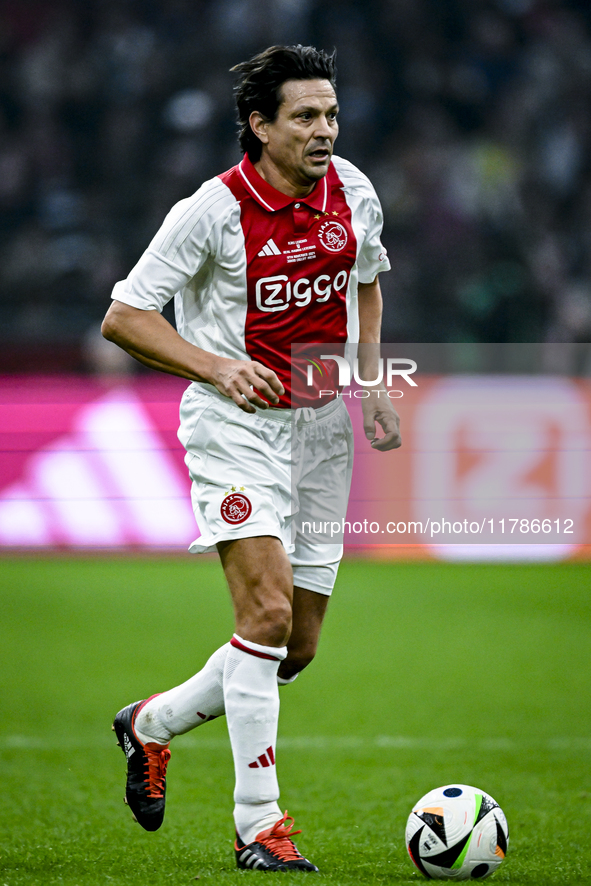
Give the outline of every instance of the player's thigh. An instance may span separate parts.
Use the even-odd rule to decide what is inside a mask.
[[[291,534],[292,511],[290,421],[283,414],[272,420],[259,413],[252,415],[244,413],[232,402],[203,391],[188,389],[179,438],[187,450],[186,461],[192,481],[191,498],[200,536],[190,546],[191,553],[214,552],[219,543],[232,540],[271,536],[280,538],[288,549],[292,549]],[[286,410],[273,410],[274,415]]]
[[[303,434],[304,444],[301,448],[303,463],[298,473],[297,492],[299,511],[295,523],[295,545],[297,553],[301,546],[318,545],[323,547],[342,543],[343,523],[346,514],[351,481],[354,445],[351,423],[346,409],[340,404],[340,408],[306,427]]]
[[[288,639],[292,623],[293,579],[292,568],[280,538],[269,536],[259,536],[219,542],[217,546],[233,603],[237,633],[244,638],[266,645],[283,645]]]

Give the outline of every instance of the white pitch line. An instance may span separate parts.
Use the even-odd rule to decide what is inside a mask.
[[[318,751],[342,751],[353,750],[370,751],[375,749],[392,750],[416,750],[445,751],[474,749],[484,751],[518,751],[533,749],[562,752],[567,751],[591,751],[591,737],[557,736],[537,740],[496,737],[473,739],[457,737],[437,738],[383,735],[374,737],[354,736],[310,736],[279,737],[278,742],[279,749],[305,751],[311,753]],[[60,750],[110,748],[113,744],[113,737],[75,738],[71,737],[28,735],[15,734],[0,736],[0,750]],[[179,737],[175,743],[175,750],[189,749],[220,750],[230,748],[228,736],[213,737],[195,735]]]

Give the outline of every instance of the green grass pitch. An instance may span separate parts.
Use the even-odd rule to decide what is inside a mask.
[[[591,592],[591,567],[584,564],[509,566],[382,563],[350,560],[344,562],[316,661],[295,684],[282,688],[278,763],[283,805],[303,829],[297,845],[322,869],[316,880],[334,884],[423,883],[406,854],[403,829],[412,804],[428,790],[453,780],[475,785],[491,793],[507,813],[512,838],[507,859],[491,882],[522,884],[591,883]],[[231,610],[218,562],[189,557],[176,559],[5,559],[0,562],[0,687],[0,884],[69,884],[75,886],[261,882],[272,875],[235,871],[232,844],[232,761],[223,717],[173,741],[166,820],[159,833],[146,834],[122,804],[125,762],[110,730],[113,714],[124,705],[190,677],[231,632]]]

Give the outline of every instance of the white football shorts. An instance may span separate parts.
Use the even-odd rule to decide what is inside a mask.
[[[353,434],[347,410],[340,397],[319,408],[257,410],[256,414],[248,414],[214,389],[194,382],[186,391],[181,401],[179,438],[187,452],[185,459],[192,482],[192,505],[201,535],[188,548],[193,553],[215,552],[218,542],[247,537],[274,536],[282,541],[293,567],[294,585],[326,595],[331,595],[343,550],[341,534],[332,541],[330,536],[312,532],[322,521],[324,526],[335,526],[345,518],[353,463]]]

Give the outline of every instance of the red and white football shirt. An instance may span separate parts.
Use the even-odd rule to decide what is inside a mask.
[[[287,392],[280,405],[290,406],[291,346],[295,342],[341,343],[358,341],[357,284],[372,282],[379,272],[390,268],[381,240],[382,216],[380,204],[369,179],[348,161],[334,157],[328,172],[306,198],[297,200],[278,191],[263,180],[246,155],[239,165],[204,184],[194,195],[175,205],[147,249],[126,280],[115,284],[112,297],[137,308],[160,311],[174,295],[177,330],[185,339],[203,349],[228,358],[257,360],[276,372]]]

